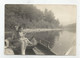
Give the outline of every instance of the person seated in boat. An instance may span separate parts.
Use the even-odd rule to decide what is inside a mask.
[[[31,41],[33,44],[32,46],[36,46],[38,42],[37,41],[34,36]]]
[[[28,38],[25,37],[25,34],[27,34],[23,32],[24,28],[23,26],[20,26],[18,29],[20,37],[19,40],[20,38],[21,46],[21,51],[22,55],[25,55],[25,51],[29,43],[30,44],[32,45],[32,41],[31,43]]]

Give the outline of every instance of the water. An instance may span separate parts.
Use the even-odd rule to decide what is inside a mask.
[[[56,53],[58,55],[64,55],[71,47],[75,45],[76,41],[76,33],[71,32],[67,31],[62,31],[64,32],[60,33],[60,35],[58,39],[59,40],[56,40],[53,47],[52,46],[52,51]]]
[[[51,51],[57,55],[65,55],[70,48],[74,46],[75,46],[76,49],[76,43],[75,45],[76,41],[76,32],[74,31],[75,32],[68,30],[70,31],[63,31],[65,30],[61,31],[55,30],[57,31],[47,31],[41,32],[31,33],[27,33],[26,35],[27,39],[28,37],[29,39],[34,37],[39,43],[39,40],[42,40],[42,43],[47,46],[47,44],[48,44]],[[16,51],[16,54],[20,54],[20,50],[18,49],[14,50]],[[7,37],[11,37],[9,36],[11,35],[7,36]],[[75,52],[74,55],[76,54]],[[75,48],[74,50],[76,50]],[[32,51],[31,49],[30,51]],[[32,54],[34,54],[33,52]],[[7,35],[8,35],[8,34],[7,33]],[[72,53],[73,53],[73,52],[72,51]]]
[[[39,41],[40,40],[42,40],[50,42],[49,45],[50,48],[52,52],[58,55],[65,55],[65,54],[71,47],[75,45],[76,41],[76,33],[75,32],[65,31],[49,31],[45,32],[40,32],[35,34],[35,38]]]

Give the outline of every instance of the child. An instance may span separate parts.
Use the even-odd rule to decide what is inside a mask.
[[[25,33],[23,31],[24,28],[22,27],[20,27],[19,32],[21,44],[21,51],[22,55],[25,55],[25,51],[27,46],[28,46],[28,43],[33,44],[28,40],[29,39],[25,37]]]

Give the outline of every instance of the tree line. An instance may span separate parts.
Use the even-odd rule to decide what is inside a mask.
[[[38,28],[56,28],[60,27],[60,23],[58,19],[55,19],[54,13],[51,11],[47,9],[44,9],[46,10],[42,12],[41,10],[36,8],[36,6],[32,5],[24,5],[14,4],[16,5],[10,4],[6,4],[5,7],[5,30],[7,31],[8,30],[9,31],[14,29],[14,26],[18,25],[25,24],[26,28],[33,28],[31,29]]]

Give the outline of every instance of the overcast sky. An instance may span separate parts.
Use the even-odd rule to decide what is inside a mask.
[[[53,5],[48,4],[44,5],[35,5],[36,7],[42,11],[46,10],[45,9],[45,8],[52,11],[54,14],[57,20],[57,18],[58,18],[61,24],[65,26],[66,25],[71,24],[76,22],[76,6],[74,5]]]

